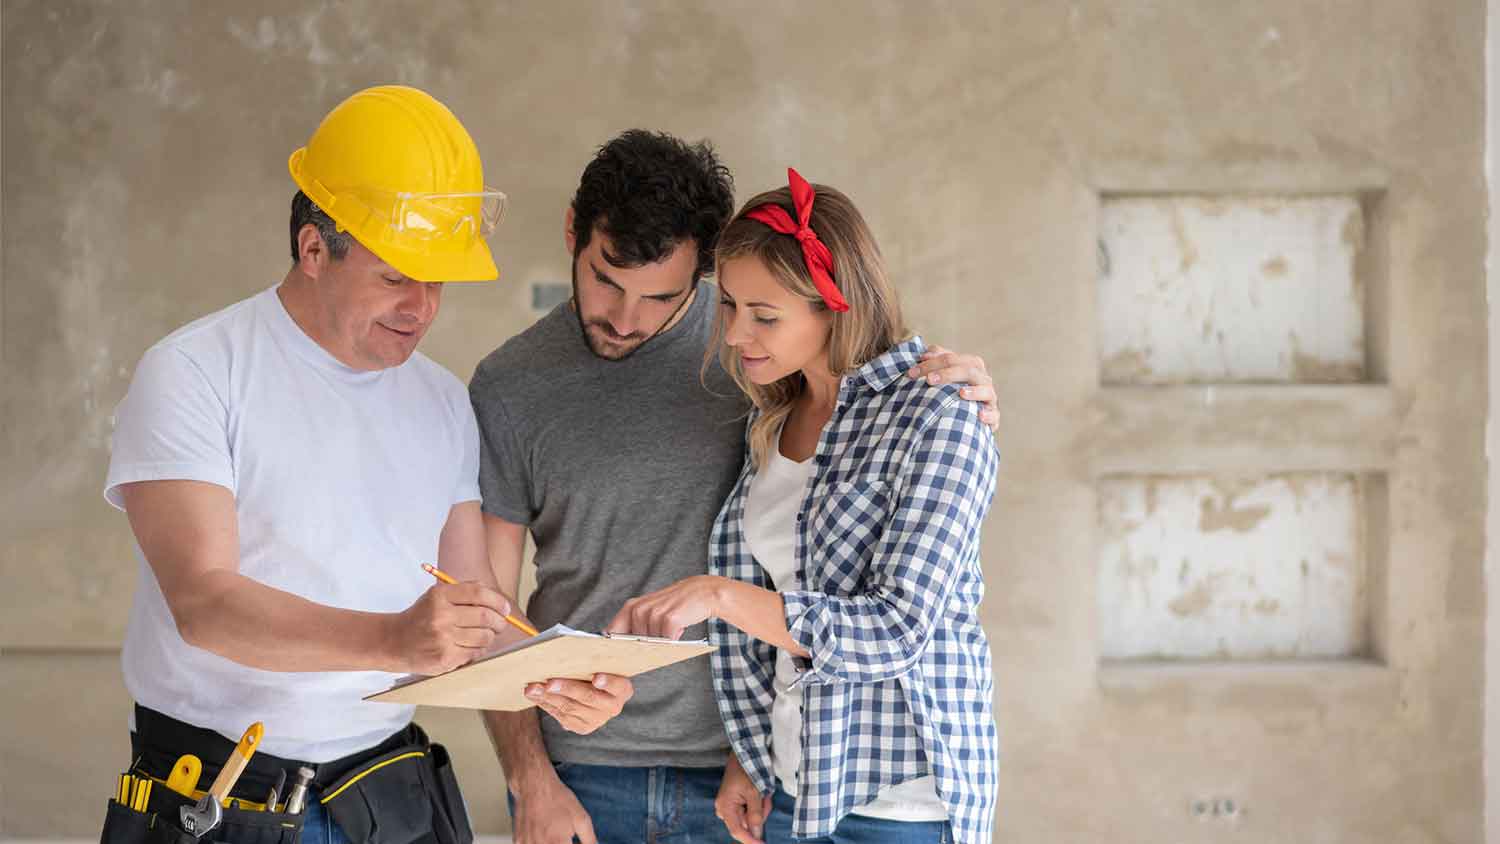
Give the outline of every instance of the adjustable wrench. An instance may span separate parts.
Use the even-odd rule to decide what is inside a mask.
[[[257,721],[247,729],[227,760],[205,796],[199,799],[195,805],[181,807],[180,820],[182,829],[196,838],[201,838],[221,822],[223,814],[222,805],[247,765],[263,737],[263,725]]]

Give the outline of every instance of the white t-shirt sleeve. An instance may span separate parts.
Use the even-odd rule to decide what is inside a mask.
[[[454,405],[455,411],[460,421],[462,440],[462,463],[457,486],[454,495],[453,504],[482,500],[479,481],[480,445],[478,428],[474,410],[468,399],[468,392],[464,389]]]
[[[177,346],[156,346],[146,352],[138,366],[126,395],[116,409],[110,461],[104,497],[117,508],[124,509],[119,486],[130,483],[156,480],[192,480],[213,483],[235,491],[235,478],[228,436],[228,409],[204,371]]]

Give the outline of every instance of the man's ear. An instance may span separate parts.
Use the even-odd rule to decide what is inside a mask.
[[[571,203],[567,209],[565,215],[565,245],[570,256],[576,257],[576,251],[577,237],[574,229],[575,213]]]
[[[302,273],[310,278],[317,279],[331,258],[327,246],[315,225],[307,223],[298,231],[298,250],[299,258],[297,264]]]

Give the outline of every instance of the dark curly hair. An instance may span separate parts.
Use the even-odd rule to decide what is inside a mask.
[[[665,133],[632,128],[602,146],[585,169],[572,202],[576,248],[580,253],[589,243],[596,228],[609,238],[613,250],[604,256],[613,266],[631,268],[665,260],[682,241],[692,240],[699,254],[693,280],[712,271],[717,237],[733,213],[733,181],[729,169],[721,163],[707,140],[692,145]]]

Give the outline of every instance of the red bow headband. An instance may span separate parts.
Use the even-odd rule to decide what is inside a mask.
[[[833,280],[833,259],[830,251],[809,225],[815,195],[815,191],[795,169],[788,167],[788,181],[798,221],[794,222],[783,208],[773,203],[763,204],[748,212],[745,216],[763,223],[779,233],[794,235],[801,245],[805,262],[815,285],[827,306],[833,311],[846,312],[850,307]]]

